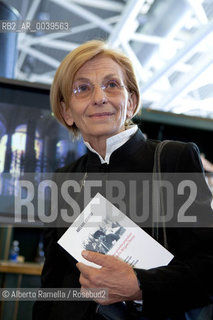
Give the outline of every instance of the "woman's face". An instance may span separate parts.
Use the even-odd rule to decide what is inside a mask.
[[[78,89],[76,94],[72,92],[69,103],[69,109],[66,111],[64,106],[63,110],[64,118],[69,127],[75,123],[82,135],[85,141],[90,142],[94,138],[108,138],[124,130],[126,126],[124,126],[126,118],[131,118],[135,107],[136,101],[135,94],[131,95],[123,85],[126,83],[122,68],[113,60],[109,57],[102,56],[98,56],[87,62],[79,69],[74,78],[73,89]],[[102,84],[113,90],[117,83],[121,86],[119,91],[116,88],[116,94],[112,94],[101,88]],[[79,93],[79,88],[81,93],[87,91],[91,93],[82,96]],[[90,89],[88,90],[88,83]]]

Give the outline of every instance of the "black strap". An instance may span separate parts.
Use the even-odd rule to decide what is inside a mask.
[[[153,216],[152,223],[152,236],[158,240],[159,236],[159,217],[161,216],[163,231],[164,247],[168,249],[165,220],[163,219],[164,215],[160,215],[165,211],[164,208],[164,204],[162,192],[162,188],[160,188],[161,184],[161,155],[164,148],[169,143],[170,143],[169,139],[164,141],[160,142],[157,146],[155,150],[154,157],[153,174],[152,179],[153,183],[152,198],[152,212]]]

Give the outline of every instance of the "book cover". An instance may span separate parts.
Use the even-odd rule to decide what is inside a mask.
[[[173,255],[166,249],[136,224],[124,214],[115,206],[98,192],[73,223],[57,242],[61,246],[79,262],[82,262],[90,266],[100,267],[93,263],[88,261],[82,257],[81,252],[84,250],[96,251],[101,253],[115,256],[130,264],[133,267],[144,269],[148,269],[166,265],[172,260]]]

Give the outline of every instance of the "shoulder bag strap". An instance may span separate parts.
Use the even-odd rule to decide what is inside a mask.
[[[162,188],[160,188],[161,184],[161,157],[162,151],[166,145],[170,142],[169,140],[165,140],[165,141],[160,142],[157,146],[155,150],[154,157],[153,173],[152,178],[152,187],[153,185],[152,194],[152,236],[156,238],[156,240],[158,240],[159,234],[159,217],[161,216],[163,231],[163,233],[164,245],[167,249],[168,247],[165,222],[163,218],[163,217],[165,217],[160,214],[164,212],[164,204],[162,192]]]

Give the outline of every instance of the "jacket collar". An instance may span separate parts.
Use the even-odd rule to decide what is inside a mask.
[[[129,157],[133,154],[146,143],[146,139],[140,129],[138,129],[134,135],[124,144],[113,152],[111,155],[109,165],[116,165],[117,163],[122,161],[122,159],[125,159]],[[97,172],[101,166],[106,166],[106,164],[101,164],[101,162],[98,155],[88,150],[87,168],[85,169],[89,172]]]

